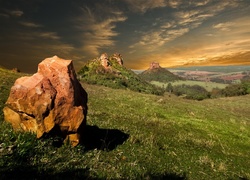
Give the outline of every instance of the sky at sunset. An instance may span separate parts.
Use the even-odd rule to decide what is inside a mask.
[[[151,61],[159,62],[162,67],[168,67],[186,65],[250,65],[250,0],[0,0],[0,66],[8,68],[18,68],[24,72],[36,72],[38,63],[44,59],[56,55],[65,59],[72,59],[77,70],[87,61],[97,57],[106,52],[110,55],[118,51],[123,57],[125,66],[132,69],[147,69]]]

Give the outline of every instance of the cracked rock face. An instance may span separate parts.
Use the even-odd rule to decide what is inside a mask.
[[[100,57],[100,59],[101,63],[104,68],[108,68],[110,65],[109,59],[107,53],[103,53]]]
[[[122,67],[123,63],[123,59],[121,55],[122,54],[116,53],[113,55],[113,58],[117,60],[117,61]]]
[[[73,65],[71,60],[63,60],[54,55],[54,57],[46,59],[39,64],[37,73],[29,77],[22,77],[16,80],[14,86],[12,86],[9,97],[3,110],[5,120],[11,123],[14,129],[35,132],[38,138],[42,137],[46,133],[48,133],[54,129],[59,129],[59,134],[63,134],[64,138],[69,140],[72,144],[74,146],[78,144],[86,124],[87,104],[87,94],[77,79]]]

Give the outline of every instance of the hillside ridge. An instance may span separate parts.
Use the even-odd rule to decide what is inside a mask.
[[[163,94],[163,90],[147,82],[141,78],[134,72],[123,65],[123,61],[124,61],[122,57],[119,53],[116,53],[111,56],[109,56],[105,53],[103,53],[100,57],[89,61],[82,67],[78,73],[79,79],[84,82],[91,84],[103,85],[109,87],[113,88],[128,89],[139,92],[153,94],[161,95]]]

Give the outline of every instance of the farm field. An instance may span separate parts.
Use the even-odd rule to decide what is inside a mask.
[[[250,156],[249,152],[250,146],[250,95],[236,97],[213,99],[198,101],[184,99],[168,94],[161,96],[140,93],[128,90],[113,89],[102,86],[90,85],[82,82],[82,85],[87,92],[89,97],[86,133],[86,139],[83,144],[73,148],[66,144],[58,147],[54,145],[55,139],[41,139],[37,140],[33,134],[27,133],[13,132],[11,126],[4,122],[2,110],[0,116],[0,179],[47,179],[169,179],[187,179],[198,180],[203,179],[207,180],[214,179],[250,179]],[[0,99],[0,109],[4,107],[10,89],[16,78],[23,75],[6,71],[0,71],[1,94]]]
[[[224,84],[236,83],[240,83],[240,80],[245,77],[249,76],[250,72],[250,66],[204,66],[198,67],[200,66],[196,67],[185,67],[179,68],[169,69],[170,72],[175,73],[174,74],[189,80],[202,81],[209,82],[226,83]]]
[[[172,72],[173,71],[202,71],[215,72],[219,72],[226,73],[235,72],[250,71],[250,66],[248,65],[240,66],[241,65],[237,66],[198,66],[182,67],[170,68],[168,69]]]
[[[170,83],[174,86],[177,85],[181,85],[183,84],[192,86],[194,85],[198,85],[203,87],[208,91],[210,92],[213,88],[217,88],[222,89],[229,85],[227,84],[212,82],[196,81],[187,80],[185,81],[178,81],[172,82]],[[168,84],[169,83],[165,83],[154,81],[151,82],[151,83],[160,87],[164,87],[166,88]]]

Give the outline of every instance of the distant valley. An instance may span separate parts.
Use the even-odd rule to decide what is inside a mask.
[[[241,79],[250,77],[250,66],[198,66],[194,67],[183,67],[167,69],[174,74],[184,78],[188,80],[202,81],[209,82],[225,83],[226,84],[239,83]]]
[[[168,68],[164,68],[166,69],[172,73],[187,80],[199,81],[208,82],[224,83],[225,84],[239,83],[241,79],[250,77],[250,66],[191,66],[193,67],[188,67]],[[136,74],[140,74],[145,70],[133,70]]]

